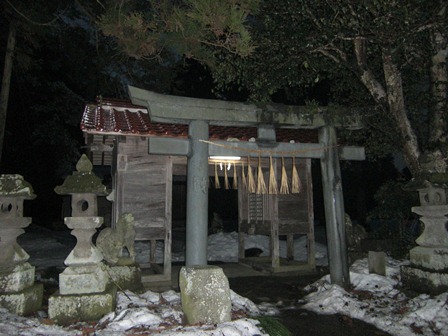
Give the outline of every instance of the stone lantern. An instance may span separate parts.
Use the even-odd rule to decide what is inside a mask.
[[[418,189],[421,205],[412,208],[413,212],[421,216],[421,220],[424,225],[424,229],[422,233],[416,240],[417,246],[410,250],[410,257],[411,265],[403,267],[401,273],[403,282],[417,291],[436,294],[448,290],[448,222],[447,188],[436,186],[428,182],[425,188]]]
[[[104,196],[108,194],[106,188],[92,171],[92,164],[86,155],[82,155],[76,166],[76,172],[66,178],[63,184],[55,188],[55,192],[61,195],[71,195],[72,216],[63,219],[68,228],[72,229],[72,233],[77,239],[76,245],[64,262],[68,266],[59,276],[59,293],[51,297],[49,301],[49,316],[59,323],[64,324],[74,319],[83,320],[96,320],[114,309],[115,299],[115,289],[110,286],[109,276],[105,265],[101,262],[103,258],[101,253],[92,242],[92,237],[103,223],[103,217],[98,217],[97,202],[97,196]]]
[[[18,236],[24,233],[24,229],[31,223],[31,218],[27,217],[23,217],[23,204],[24,200],[34,199],[35,195],[30,184],[24,180],[21,175],[1,175],[0,178],[0,283],[0,306],[7,308],[11,312],[23,315],[40,309],[42,303],[43,289],[42,284],[34,284],[35,272],[35,268],[28,263],[29,256],[19,245],[16,240]]]

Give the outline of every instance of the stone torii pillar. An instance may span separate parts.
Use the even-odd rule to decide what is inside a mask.
[[[209,128],[207,122],[200,120],[195,120],[190,123],[189,128],[189,136],[191,143],[191,153],[188,159],[187,190],[186,219],[188,224],[186,227],[186,258],[186,266],[203,265],[207,265],[207,253],[203,253],[207,250],[208,224],[208,144],[200,141],[209,137]]]
[[[350,284],[349,269],[347,257],[345,219],[344,205],[341,175],[335,128],[330,126],[326,126],[319,129],[319,140],[326,148],[320,161],[321,166],[325,216],[326,220],[327,238],[331,282],[346,287]]]

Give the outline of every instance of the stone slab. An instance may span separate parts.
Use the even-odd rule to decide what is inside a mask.
[[[7,309],[12,313],[19,315],[26,315],[41,309],[42,305],[43,293],[43,284],[34,284],[19,292],[0,295],[0,306]]]
[[[129,266],[112,266],[108,267],[108,274],[114,284],[121,290],[127,289],[133,291],[142,289],[143,287],[140,267],[137,265],[133,265]]]
[[[401,271],[401,278],[404,285],[418,292],[422,293],[426,293],[436,295],[444,292],[448,290],[448,272],[439,272],[426,270],[411,266],[402,266]]]
[[[444,247],[448,246],[448,232],[446,228],[446,224],[447,220],[446,216],[448,213],[448,205],[428,205],[426,206],[412,207],[412,211],[422,216],[420,219],[424,224],[424,229],[420,236],[416,239],[416,243],[420,246],[429,247]]]
[[[410,260],[413,265],[436,271],[443,270],[448,270],[448,247],[427,247],[417,246],[410,250]]]
[[[221,267],[206,265],[204,266],[198,266],[182,267],[180,272],[179,283],[181,294],[182,306],[185,318],[188,324],[204,323],[209,324],[216,324],[226,322],[231,320],[231,305],[229,283],[227,278],[224,273]]]
[[[53,319],[58,324],[63,325],[67,325],[80,321],[86,322],[97,321],[104,316],[115,309],[116,301],[116,295],[117,291],[115,286],[110,286],[102,293],[79,295],[62,295],[58,292],[50,297],[48,309],[49,318]]]
[[[103,224],[104,220],[104,218],[99,216],[78,216],[80,217],[74,216],[76,217],[66,217],[64,218],[64,222],[67,227],[71,229],[93,229],[98,228]]]
[[[19,292],[33,285],[35,278],[35,267],[26,262],[17,265],[8,271],[0,272],[0,293],[12,293]]]
[[[87,246],[79,247],[75,247],[75,249],[71,251],[67,258],[65,259],[64,264],[68,266],[79,267],[88,264],[96,264],[102,261],[103,257],[100,251],[89,241],[89,242],[85,244]],[[84,255],[81,257],[77,255],[80,249]],[[75,235],[74,230],[71,235]],[[78,234],[81,232],[78,230]],[[78,241],[79,243],[79,238]]]
[[[99,264],[98,265],[80,266],[71,266],[66,268],[59,276],[59,287],[61,295],[82,294],[99,293],[104,292],[109,281],[108,275],[104,269],[105,265]]]

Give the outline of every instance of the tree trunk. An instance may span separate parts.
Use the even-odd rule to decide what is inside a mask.
[[[431,78],[432,94],[434,102],[433,111],[430,126],[430,142],[447,142],[447,101],[448,79],[447,67],[448,43],[447,33],[439,31],[435,31],[431,33],[431,45],[433,52],[431,59],[432,63],[431,70]]]
[[[367,89],[377,103],[387,109],[387,105],[386,98],[387,94],[383,86],[376,78],[374,74],[368,66],[367,61],[367,54],[366,39],[363,37],[358,37],[353,40],[354,50],[355,55],[357,61],[358,73],[360,80]]]
[[[364,37],[358,37],[353,40],[354,52],[356,57],[359,77],[361,81],[368,90],[376,102],[393,115],[397,125],[402,141],[403,154],[408,167],[413,175],[420,171],[420,166],[419,162],[420,154],[417,138],[412,128],[406,112],[401,74],[397,66],[393,63],[391,54],[383,53],[383,68],[386,85],[386,90],[369,68],[367,62],[367,52],[366,41]]]
[[[421,169],[419,161],[420,157],[420,151],[417,138],[412,128],[406,112],[402,82],[402,78],[401,73],[397,66],[393,61],[391,53],[383,50],[382,60],[383,58],[383,68],[387,91],[387,99],[390,113],[392,114],[395,119],[402,141],[403,154],[409,169],[414,176],[419,173]]]
[[[431,59],[432,65],[430,70],[432,95],[434,100],[433,112],[430,122],[430,132],[429,141],[432,143],[447,143],[447,112],[448,114],[447,106],[448,74],[447,69],[448,47],[448,34],[442,27],[436,26],[431,30],[430,35],[431,48],[433,53]],[[439,19],[443,22],[446,18],[447,5],[445,4],[439,12],[438,15]]]
[[[6,119],[8,106],[9,95],[11,78],[15,48],[16,38],[16,30],[14,25],[11,21],[9,28],[9,32],[6,50],[5,57],[4,67],[0,97],[0,163],[2,160],[3,144],[5,132]]]
[[[448,35],[446,31],[437,26],[430,32],[430,39],[432,51],[432,55],[431,59],[432,65],[430,70],[431,80],[431,91],[433,99],[433,104],[429,127],[429,146],[428,151],[425,156],[425,169],[430,172],[443,173],[447,173],[448,149],[448,104],[447,100],[448,90],[448,69],[447,65],[448,55]],[[441,20],[445,19],[447,6],[445,5],[439,13]]]

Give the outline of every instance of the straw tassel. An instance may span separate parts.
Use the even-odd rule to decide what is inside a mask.
[[[294,193],[300,193],[302,188],[302,186],[298,173],[295,163],[295,159],[293,156],[293,162],[292,179],[291,192]]]
[[[282,166],[281,179],[280,194],[289,194],[289,187],[288,183],[287,174],[284,162],[284,157],[282,157]]]
[[[250,165],[250,159],[248,156],[248,171],[247,175],[248,179],[248,192],[251,193],[255,193],[256,191],[256,186],[253,174],[252,169]]]
[[[262,170],[261,161],[261,157],[259,156],[258,170],[257,183],[257,194],[267,194],[268,191],[265,183],[263,174]]]
[[[236,166],[234,161],[233,163],[233,188],[234,190],[238,189],[237,175],[236,170]]]
[[[215,161],[215,187],[216,189],[220,189],[220,183],[218,173],[217,167],[217,163]]]
[[[247,188],[247,181],[245,172],[244,167],[244,159],[242,162],[242,183],[244,188]]]
[[[275,171],[273,165],[273,160],[271,155],[270,157],[270,163],[269,182],[269,194],[278,194],[278,189],[277,180],[275,175]]]
[[[227,165],[228,164],[224,163],[224,185],[226,190],[230,189],[228,177],[227,170]]]

